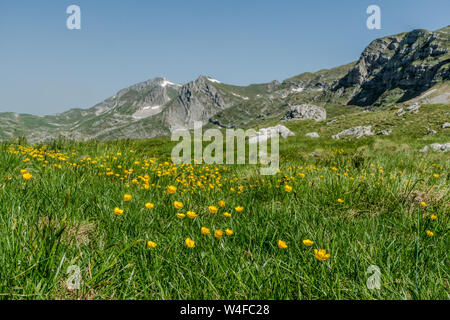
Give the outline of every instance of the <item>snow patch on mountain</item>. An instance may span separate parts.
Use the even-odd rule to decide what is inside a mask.
[[[157,105],[155,106],[147,106],[135,112],[132,116],[134,119],[138,120],[146,118],[152,116],[161,112],[162,110],[161,106]]]
[[[220,81],[213,78],[207,77],[208,80],[212,82],[218,83],[222,83]]]
[[[163,82],[161,84],[162,87],[166,87],[167,85],[176,86],[181,86],[180,84],[174,83],[166,79],[163,79]]]
[[[233,92],[232,93],[233,95],[240,98],[245,100],[249,100],[249,97],[242,96]]]

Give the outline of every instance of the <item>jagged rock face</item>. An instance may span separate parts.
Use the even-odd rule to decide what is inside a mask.
[[[354,137],[358,139],[362,138],[364,136],[370,136],[374,135],[372,131],[371,130],[372,126],[355,126],[357,127],[350,128],[343,131],[337,134],[332,136],[333,139],[339,139],[343,136],[349,136]]]
[[[391,90],[396,90],[392,95],[398,95],[399,102],[408,100],[427,90],[439,81],[450,79],[450,70],[448,66],[450,59],[448,52],[449,35],[446,30],[447,28],[434,32],[422,30],[417,30],[407,33],[375,40],[363,52],[358,62],[345,77],[341,79],[335,89],[354,87],[356,91],[348,104],[359,105],[375,105],[381,103],[384,95]]]
[[[168,107],[164,112],[164,121],[169,127],[171,131],[182,129],[192,129],[194,126],[194,122],[199,121],[205,124],[218,112],[232,106],[234,100],[225,98],[225,95],[217,89],[209,78],[202,76],[198,78],[198,79],[183,86],[180,90],[179,96]]]
[[[317,122],[322,121],[326,119],[326,111],[324,108],[320,107],[310,104],[303,104],[294,106],[288,111],[284,117],[285,120],[314,120]]]

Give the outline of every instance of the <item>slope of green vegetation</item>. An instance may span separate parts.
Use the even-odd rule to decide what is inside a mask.
[[[60,138],[49,144],[29,145],[23,140],[0,144],[0,294],[0,299],[449,299],[448,239],[449,221],[449,153],[435,152],[419,153],[418,149],[431,142],[449,142],[449,130],[440,127],[450,111],[449,105],[425,105],[415,114],[398,117],[394,108],[369,112],[347,111],[346,115],[335,113],[337,121],[330,124],[302,121],[283,122],[297,135],[281,141],[280,170],[275,176],[261,176],[256,165],[173,165],[169,158],[174,143],[166,139],[74,142]],[[377,129],[393,128],[392,135],[367,137],[356,140],[332,140],[330,136],[351,126],[368,124]],[[380,290],[367,288],[368,269],[372,264],[380,269]],[[67,290],[72,270],[81,271],[81,281],[79,290]],[[318,131],[322,138],[314,139],[303,136],[310,131]],[[425,126],[436,129],[437,135],[427,135]]]

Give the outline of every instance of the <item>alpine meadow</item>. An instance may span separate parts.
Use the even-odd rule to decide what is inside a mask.
[[[227,84],[206,75],[185,84],[178,84],[161,77],[130,86],[89,109],[74,109],[48,116],[0,112],[0,300],[52,299],[109,300],[221,300],[412,299],[449,300],[449,292],[450,126],[450,25],[435,31],[414,30],[373,40],[365,49],[358,60],[343,66],[298,75],[282,81],[242,86]],[[201,122],[203,130],[254,129],[257,135],[246,139],[246,151],[257,141],[279,135],[279,169],[272,175],[261,175],[262,164],[239,164],[173,163],[171,154],[178,141],[172,141],[171,133],[194,129],[194,122]],[[234,150],[232,157],[243,155]],[[201,141],[207,147],[211,141]]]

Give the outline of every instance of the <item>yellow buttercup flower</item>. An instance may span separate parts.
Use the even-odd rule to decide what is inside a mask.
[[[182,213],[179,213],[175,215],[180,219],[183,219],[187,216],[186,215]]]
[[[32,175],[29,173],[24,173],[22,177],[24,178],[22,179],[29,180],[32,178]]]
[[[430,217],[431,220],[437,220],[437,215],[432,214]]]
[[[131,201],[132,199],[132,195],[130,194],[125,194],[124,197],[124,201]]]
[[[151,248],[155,248],[157,247],[157,243],[156,243],[152,241],[148,241],[147,244],[148,247]]]
[[[21,168],[20,173],[23,174],[27,173],[27,170],[26,169],[22,169]]]
[[[195,241],[189,238],[186,238],[185,242],[187,247],[190,248],[194,248],[195,246]]]
[[[432,231],[428,230],[426,230],[426,234],[431,237],[435,236],[434,235],[434,233]]]
[[[175,186],[170,185],[170,186],[167,187],[167,191],[169,194],[173,194],[176,193],[177,189]]]
[[[187,214],[186,214],[188,218],[193,219],[197,217],[197,214],[195,212],[189,211],[188,210]]]
[[[282,249],[286,249],[288,247],[285,241],[279,240],[278,239],[278,243],[277,243],[279,248]]]
[[[207,227],[202,227],[201,229],[201,233],[204,235],[209,235],[210,233],[210,229],[206,228]]]
[[[245,207],[240,206],[236,206],[238,207],[235,207],[235,210],[238,212],[242,212],[244,208]]]
[[[145,207],[150,210],[154,208],[155,205],[152,203],[147,203],[146,202]]]
[[[230,213],[226,212],[224,212],[224,216],[228,218],[230,218],[232,215]]]
[[[117,214],[115,215],[121,216],[123,214],[124,210],[117,207],[115,208],[114,209],[114,214]]]
[[[420,204],[422,207],[426,207],[427,205],[427,203],[423,201],[421,201]]]
[[[218,212],[218,208],[214,206],[209,206],[208,208],[210,213],[214,214]]]
[[[320,261],[324,261],[330,258],[331,255],[329,253],[327,254],[325,249],[318,249],[320,250],[314,249],[314,254],[316,259]]]
[[[183,203],[178,201],[174,201],[174,202],[173,204],[176,209],[182,209],[183,207]]]
[[[303,244],[306,246],[311,246],[315,243],[313,241],[309,239],[305,239],[304,241],[303,239]]]
[[[223,231],[219,229],[220,230],[215,230],[214,235],[216,238],[221,238],[223,235]]]
[[[227,228],[225,231],[226,235],[229,236],[233,235],[234,232],[230,229]]]
[[[286,193],[287,191],[288,193],[292,191],[293,188],[291,187],[293,186],[285,185],[284,189]]]
[[[226,206],[226,202],[224,200],[220,200],[222,201],[219,201],[218,205],[220,206],[218,207],[225,207]]]
[[[439,178],[439,174],[436,173],[434,174],[433,175],[434,178]]]
[[[338,203],[342,203],[345,201],[339,198],[337,201]]]

